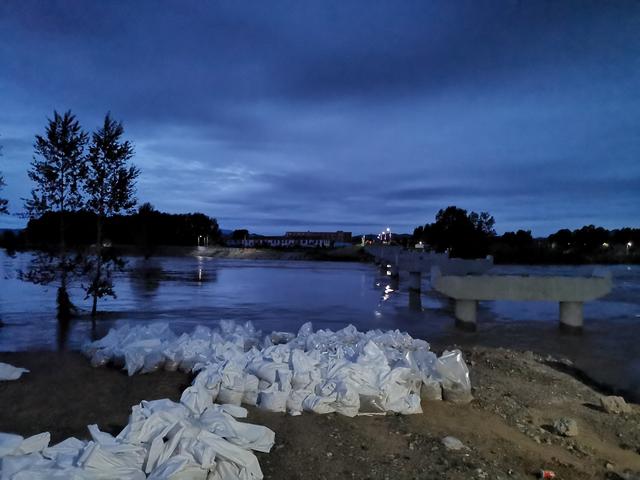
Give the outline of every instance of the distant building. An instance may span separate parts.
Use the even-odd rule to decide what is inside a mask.
[[[352,233],[343,231],[329,232],[286,232],[284,236],[256,236],[242,240],[242,247],[270,247],[291,248],[295,247],[310,248],[328,248],[335,247],[350,246],[352,241]]]
[[[286,232],[285,238],[299,240],[301,246],[309,245],[310,246],[328,246],[333,247],[348,246],[352,244],[352,233],[350,232],[339,231],[333,232],[315,232],[308,231],[304,232]]]

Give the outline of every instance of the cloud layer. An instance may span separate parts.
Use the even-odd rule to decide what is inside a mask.
[[[245,227],[270,234],[293,228],[376,231],[385,226],[405,231],[431,220],[438,209],[450,204],[494,213],[499,231],[528,227],[538,234],[589,223],[612,227],[638,224],[637,206],[640,202],[640,56],[640,5],[634,1],[450,2],[283,1],[269,2],[124,2],[4,2],[0,7],[0,142],[4,147],[0,165],[8,184],[5,192],[16,212],[30,189],[26,173],[32,154],[33,135],[40,133],[53,110],[73,109],[88,130],[109,110],[124,122],[127,135],[137,145],[135,161],[142,170],[138,197],[165,211],[202,211],[218,218],[224,228]],[[0,219],[6,226],[17,220]]]

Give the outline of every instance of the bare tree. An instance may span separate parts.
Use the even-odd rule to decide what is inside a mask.
[[[85,208],[95,214],[97,219],[95,248],[87,260],[85,271],[90,276],[90,283],[85,289],[88,297],[93,297],[92,316],[96,316],[98,299],[107,296],[115,297],[112,274],[117,269],[121,269],[124,264],[112,249],[104,245],[103,227],[105,219],[114,215],[132,212],[136,204],[135,187],[139,171],[136,167],[128,164],[134,153],[132,143],[122,139],[124,131],[122,124],[113,120],[109,113],[105,116],[103,124],[92,136],[86,163],[87,171],[83,179],[83,189],[86,194]]]

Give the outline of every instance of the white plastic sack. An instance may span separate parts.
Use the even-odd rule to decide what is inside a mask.
[[[0,381],[16,380],[20,378],[24,373],[29,373],[29,370],[11,365],[6,363],[0,363]]]

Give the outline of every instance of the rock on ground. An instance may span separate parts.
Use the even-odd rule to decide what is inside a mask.
[[[555,421],[553,425],[555,431],[558,434],[565,437],[574,437],[578,435],[578,427],[577,422],[573,419],[564,417]]]
[[[459,450],[467,448],[460,440],[452,436],[447,436],[442,439],[442,442],[445,447],[449,450]]]
[[[632,410],[630,405],[628,405],[622,397],[618,396],[609,396],[600,398],[601,405],[604,411],[608,413],[618,414],[623,413],[631,413]]]

